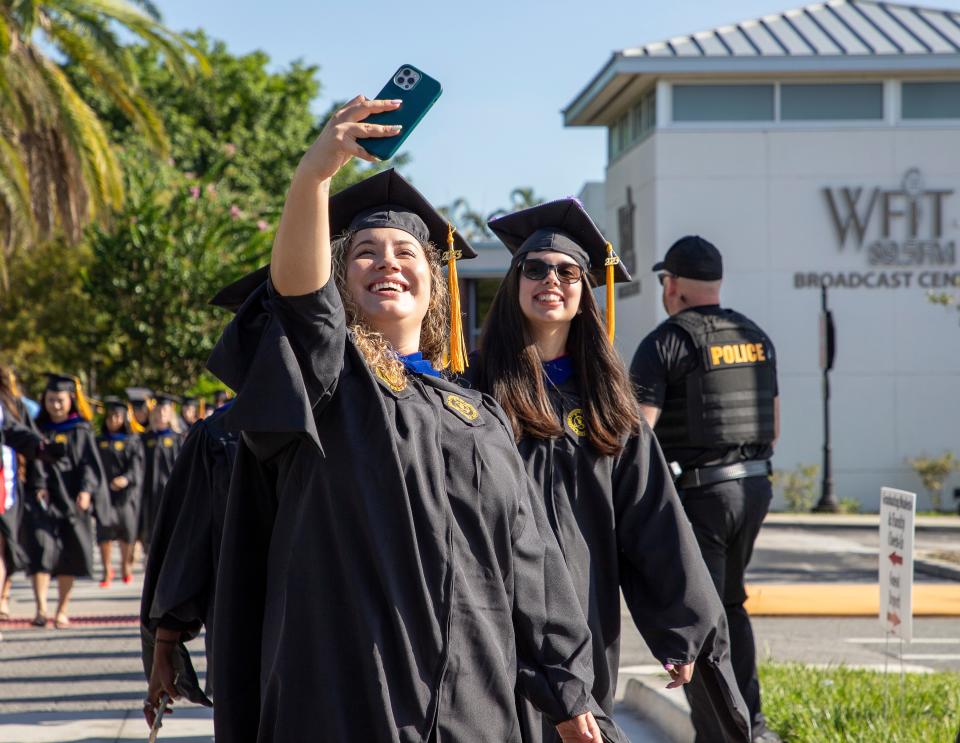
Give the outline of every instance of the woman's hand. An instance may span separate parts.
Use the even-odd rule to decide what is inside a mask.
[[[664,664],[664,669],[668,672],[671,677],[671,681],[665,688],[670,689],[677,688],[688,683],[692,680],[694,669],[694,661],[683,665],[668,663]]]
[[[112,490],[117,491],[121,490],[127,487],[129,483],[129,481],[126,477],[121,475],[114,478],[113,479],[110,486]]]
[[[556,726],[556,730],[564,743],[586,743],[590,740],[594,743],[602,743],[602,737],[595,719],[591,712],[586,712]]]
[[[76,501],[78,508],[82,511],[86,511],[90,508],[91,502],[91,493],[85,491],[78,493]]]
[[[350,101],[330,118],[321,133],[303,157],[298,168],[298,173],[323,181],[332,178],[342,166],[355,156],[370,162],[377,162],[377,158],[366,152],[356,140],[369,137],[388,137],[398,135],[402,127],[365,123],[364,119],[373,114],[397,110],[402,102],[398,100],[369,100],[361,95]]]

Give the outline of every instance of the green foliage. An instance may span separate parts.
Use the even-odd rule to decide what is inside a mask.
[[[777,470],[770,476],[774,488],[781,488],[789,511],[794,512],[809,512],[817,502],[817,477],[820,471],[819,465],[798,465],[793,471]]]
[[[839,498],[837,512],[844,514],[855,514],[860,513],[863,504],[857,499],[848,497]]]
[[[899,675],[839,667],[824,669],[811,668],[800,664],[762,664],[759,670],[765,713],[768,725],[790,743],[912,743],[916,741],[953,741],[960,724],[960,677],[953,673],[905,674],[902,681]]]
[[[486,225],[488,221],[512,212],[541,204],[544,200],[536,195],[531,187],[519,187],[512,190],[510,196],[510,206],[506,208],[499,208],[486,215],[473,209],[465,198],[458,198],[448,205],[439,208],[439,211],[456,224],[461,231],[468,240],[487,240],[492,239],[493,235]]]
[[[276,72],[269,71],[270,58],[261,50],[240,56],[232,55],[223,42],[212,40],[201,31],[185,34],[217,72],[202,84],[185,86],[167,64],[166,57],[149,45],[133,45],[128,50],[138,72],[140,89],[155,105],[170,137],[170,157],[175,168],[205,180],[215,172],[222,185],[251,207],[255,201],[259,209],[280,206],[299,158],[319,132],[317,118],[309,109],[320,88],[316,67],[294,62],[288,69]],[[111,98],[81,69],[73,65],[67,70],[101,118],[108,123],[113,139],[127,146],[141,146],[142,137]]]
[[[97,369],[99,388],[112,391],[136,383],[177,390],[191,386],[202,370],[207,357],[229,315],[206,304],[218,288],[266,261],[272,237],[267,218],[275,216],[240,208],[221,182],[191,180],[171,169],[160,168],[131,179],[127,207],[116,215],[112,229],[93,228],[88,237],[92,258],[83,286],[94,310],[92,343],[88,350]]]
[[[156,153],[167,153],[168,138],[149,98],[137,87],[137,70],[117,34],[121,31],[160,51],[182,85],[194,70],[209,72],[204,59],[186,41],[125,0],[0,0],[0,149],[0,245],[5,261],[0,260],[0,279],[7,279],[4,271],[15,249],[63,234],[73,243],[80,239],[86,221],[103,218],[123,202],[122,174],[103,123],[53,57],[67,59],[95,85]],[[196,63],[195,68],[187,64],[188,57]]]
[[[952,452],[947,451],[937,457],[931,457],[923,456],[915,458],[908,458],[907,461],[921,480],[924,487],[928,492],[931,503],[935,511],[942,510],[943,492],[946,479],[955,471],[960,470],[960,459]]]
[[[0,348],[3,352],[0,361],[15,367],[26,391],[35,396],[44,384],[43,372],[62,370],[80,374],[89,380],[90,365],[87,352],[92,338],[91,330],[85,319],[91,316],[91,308],[82,286],[82,276],[90,263],[90,250],[83,245],[70,250],[62,242],[47,242],[29,251],[22,249],[12,256],[9,277],[12,291],[0,291]]]

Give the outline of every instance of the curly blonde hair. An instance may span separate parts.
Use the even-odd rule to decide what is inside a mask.
[[[406,385],[406,371],[395,350],[383,335],[369,326],[349,292],[346,279],[349,252],[358,231],[348,231],[337,237],[331,244],[334,277],[345,311],[347,327],[352,332],[354,343],[371,369],[394,389],[403,389]],[[421,246],[429,263],[431,284],[429,305],[421,326],[420,353],[436,367],[441,368],[446,364],[448,355],[448,323],[449,291],[438,252],[432,241]]]

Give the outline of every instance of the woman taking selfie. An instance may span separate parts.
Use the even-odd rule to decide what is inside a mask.
[[[671,675],[670,689],[690,682],[697,658],[720,659],[726,653],[723,610],[673,486],[667,466],[650,428],[642,422],[628,375],[611,342],[612,314],[606,326],[592,292],[595,276],[606,278],[611,306],[613,283],[630,278],[578,201],[569,197],[494,219],[489,226],[513,254],[512,264],[494,299],[484,325],[479,356],[472,360],[468,376],[476,388],[495,397],[508,417],[528,473],[535,484],[571,574],[593,637],[594,697],[607,714],[612,712],[619,660],[620,590],[645,641]],[[732,727],[731,735],[710,740],[750,740],[743,717],[741,731],[734,718],[742,704],[731,676],[728,680],[717,663],[706,663],[695,686],[708,692]],[[524,741],[555,740],[553,732],[528,704],[521,702]]]
[[[112,524],[111,508],[106,489],[106,480],[98,454],[93,430],[89,422],[92,414],[76,378],[51,373],[42,398],[42,408],[35,422],[44,436],[65,448],[63,456],[31,473],[28,487],[30,494],[25,503],[25,548],[29,557],[28,572],[32,577],[37,609],[33,626],[44,627],[47,621],[47,593],[52,575],[57,578],[59,597],[54,626],[61,629],[69,626],[68,609],[75,577],[92,577],[94,529],[93,510],[97,511],[105,524]]]
[[[356,139],[395,135],[398,129],[363,122],[370,114],[397,109],[398,103],[356,98],[335,114],[301,160],[290,188],[272,252],[269,280],[244,303],[215,350],[208,366],[238,395],[225,417],[226,425],[243,431],[225,517],[215,600],[216,736],[221,743],[241,740],[298,741],[317,739],[372,741],[520,741],[513,691],[519,687],[570,741],[601,740],[590,706],[589,633],[554,539],[541,537],[542,510],[530,497],[529,484],[501,412],[492,401],[446,381],[439,371],[450,352],[456,362],[462,349],[456,295],[449,334],[447,284],[440,268],[474,252],[417,191],[392,170],[383,172],[329,198],[331,179],[352,156],[372,160]]]

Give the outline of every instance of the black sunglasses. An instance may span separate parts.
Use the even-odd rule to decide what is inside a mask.
[[[527,259],[522,262],[521,267],[522,275],[528,279],[538,281],[545,279],[552,270],[560,282],[568,284],[573,284],[581,280],[583,273],[582,267],[575,263],[551,264],[539,259]]]
[[[676,278],[673,274],[665,272],[658,274],[658,280],[660,285],[663,286],[666,278]]]

